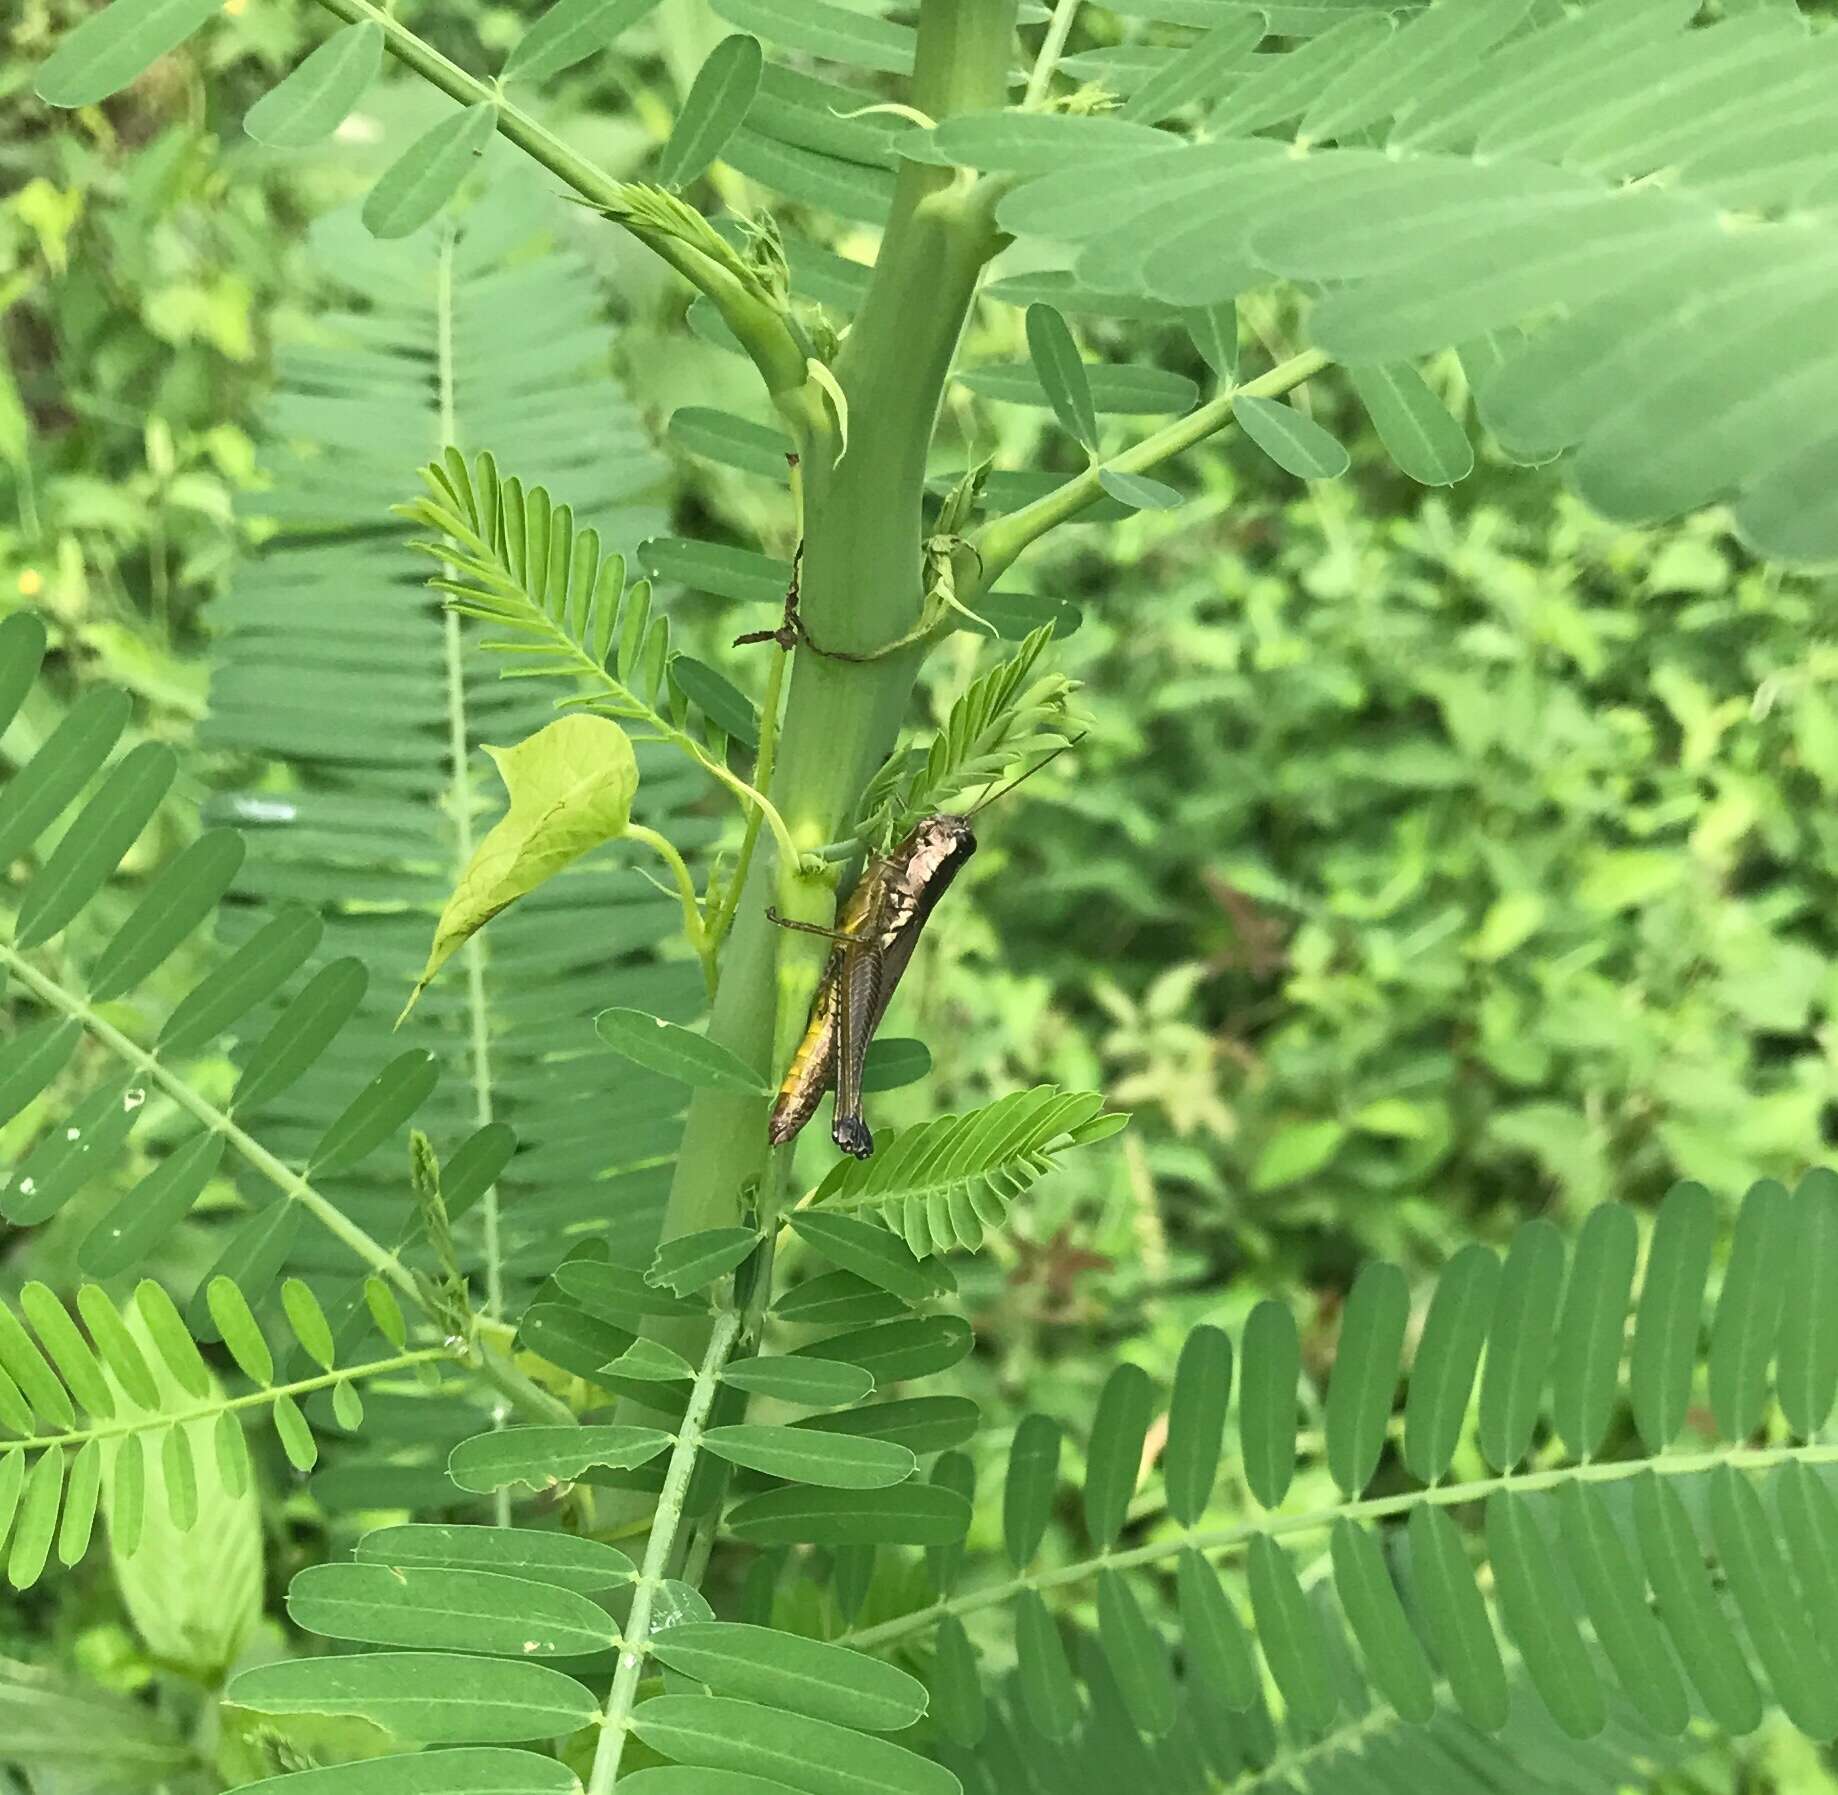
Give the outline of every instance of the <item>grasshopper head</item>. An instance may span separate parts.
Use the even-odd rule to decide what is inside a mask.
[[[936,813],[923,819],[914,830],[910,840],[915,861],[927,863],[927,870],[933,870],[947,862],[967,859],[976,849],[976,838],[971,819],[966,815],[951,813]]]

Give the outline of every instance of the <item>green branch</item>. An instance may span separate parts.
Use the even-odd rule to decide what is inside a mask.
[[[464,648],[458,616],[448,607],[443,612],[443,649],[445,669],[449,772],[448,804],[455,843],[453,886],[457,889],[473,859],[471,754],[464,677]],[[475,930],[463,946],[475,1125],[483,1129],[495,1120],[485,979],[485,947],[483,934]],[[438,264],[437,305],[438,440],[432,452],[457,443],[456,407],[454,402],[452,232],[444,233]],[[500,1318],[504,1300],[498,1190],[494,1181],[481,1200],[487,1314]]]
[[[318,0],[325,9],[347,22],[369,21],[380,27],[391,55],[463,106],[492,105],[498,130],[585,201],[617,222],[711,298],[754,362],[775,398],[796,394],[807,384],[809,353],[784,312],[732,249],[696,214],[659,188],[618,180],[568,146],[526,110],[505,96],[500,85],[471,76],[372,0]]]
[[[702,967],[706,984],[712,996],[716,980],[714,954],[693,880],[683,857],[666,836],[646,826],[628,822],[623,836],[652,848],[665,862],[671,873],[682,914],[685,934]],[[756,827],[757,811],[749,819],[748,828]]]
[[[106,1439],[214,1418],[224,1413],[272,1405],[283,1397],[299,1398],[336,1385],[385,1375],[432,1361],[453,1358],[445,1345],[404,1351],[388,1358],[340,1368],[283,1385],[266,1386],[249,1394],[177,1410],[160,1409],[139,1417],[51,1435],[8,1440],[3,1445],[7,1452],[79,1447],[92,1440]]]
[[[624,1646],[604,1713],[586,1795],[608,1795],[616,1783],[633,1710],[649,1651],[650,1621],[657,1591],[664,1580],[675,1550],[686,1496],[699,1456],[703,1436],[720,1384],[720,1373],[739,1336],[742,1317],[730,1309],[717,1318],[680,1425],[652,1521],[647,1547],[624,1630]]]
[[[424,1316],[429,1313],[421,1288],[400,1259],[253,1137],[228,1114],[202,1096],[160,1060],[103,1019],[85,999],[40,972],[10,945],[0,942],[0,963],[27,989],[54,1010],[78,1022],[95,1039],[150,1080],[210,1130],[221,1135],[238,1154],[380,1276],[387,1278]],[[574,1424],[576,1418],[566,1405],[549,1396],[487,1345],[474,1343],[481,1372],[523,1412],[548,1423]]]
[[[707,942],[710,959],[718,957],[722,942],[731,927],[754,855],[765,808],[764,804],[750,807],[740,850],[728,887],[707,926]],[[750,788],[762,794],[770,785],[775,754],[784,680],[788,654],[781,650],[774,653],[761,706],[760,739]]]
[[[1224,1554],[1242,1550],[1261,1534],[1275,1538],[1330,1529],[1338,1520],[1377,1520],[1407,1513],[1421,1506],[1452,1507],[1480,1502],[1496,1492],[1533,1493],[1574,1481],[1596,1483],[1625,1481],[1648,1471],[1667,1477],[1703,1474],[1724,1465],[1739,1470],[1764,1470],[1793,1461],[1808,1465],[1838,1463],[1838,1443],[1822,1442],[1557,1467],[1538,1472],[1522,1472],[1356,1501],[1219,1528],[1184,1528],[1144,1546],[1016,1576],[838,1638],[862,1650],[884,1645],[932,1627],[948,1616],[960,1616],[1005,1603],[1027,1590],[1044,1590],[1087,1580],[1106,1570],[1122,1570],[1155,1563],[1190,1549]]]
[[[1123,452],[1096,464],[1028,505],[992,521],[976,534],[971,543],[979,568],[975,591],[986,591],[1030,544],[1104,496],[1099,477],[1101,466],[1128,473],[1147,473],[1233,422],[1235,401],[1244,396],[1271,398],[1285,394],[1331,364],[1324,351],[1310,349],[1292,357],[1257,378],[1220,395]]]
[[[1031,72],[1023,104],[1027,108],[1038,108],[1046,98],[1055,71],[1068,40],[1081,0],[1057,0],[1042,46]]]
[[[228,1114],[200,1095],[153,1054],[107,1022],[83,998],[37,970],[10,945],[0,943],[0,959],[19,982],[49,1006],[79,1023],[98,1041],[151,1080],[210,1130],[217,1133],[289,1200],[294,1201],[371,1268],[391,1282],[419,1308],[423,1305],[415,1281],[400,1259],[318,1192],[304,1176],[294,1171],[251,1136]]]

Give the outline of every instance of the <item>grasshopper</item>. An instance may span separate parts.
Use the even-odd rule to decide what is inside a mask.
[[[924,817],[893,849],[871,859],[848,897],[835,929],[787,919],[769,907],[767,917],[781,927],[821,936],[834,944],[814,1000],[807,1031],[793,1056],[770,1113],[768,1137],[775,1146],[791,1141],[810,1120],[828,1089],[836,1090],[831,1139],[843,1152],[862,1159],[873,1154],[873,1136],[862,1116],[862,1071],[867,1049],[913,956],[922,928],[976,846],[973,817],[1073,744],[1066,742],[1016,779],[962,813],[941,812]]]

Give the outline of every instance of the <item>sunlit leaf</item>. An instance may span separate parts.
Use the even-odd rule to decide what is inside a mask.
[[[629,739],[618,725],[605,718],[578,713],[556,720],[512,748],[489,748],[509,797],[506,814],[479,844],[442,912],[428,958],[409,1000],[410,1007],[448,958],[491,918],[593,848],[625,832],[638,777]]]

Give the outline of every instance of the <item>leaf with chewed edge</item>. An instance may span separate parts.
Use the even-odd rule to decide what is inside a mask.
[[[459,1442],[449,1455],[448,1474],[461,1488],[484,1494],[519,1484],[538,1491],[579,1478],[588,1468],[633,1469],[648,1462],[669,1446],[671,1436],[656,1429],[615,1425],[588,1425],[577,1427],[514,1427],[481,1434]]]

